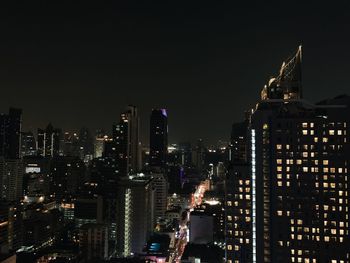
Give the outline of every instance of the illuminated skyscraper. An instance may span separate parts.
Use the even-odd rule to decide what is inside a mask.
[[[117,253],[121,256],[128,256],[141,253],[148,238],[152,232],[154,219],[154,190],[152,186],[152,179],[148,177],[134,175],[127,179],[123,179],[119,182],[117,191],[118,195],[117,202]]]
[[[120,171],[125,174],[134,173],[140,171],[142,163],[141,158],[141,145],[139,137],[139,119],[137,109],[135,106],[129,105],[124,113],[121,114],[119,123],[113,126],[113,138],[115,145],[117,154],[117,158],[120,164]]]
[[[251,200],[252,196],[251,189],[251,180],[247,158],[247,148],[248,123],[246,122],[235,123],[232,127],[231,139],[229,157],[229,163],[225,180],[225,204],[226,226],[225,225],[226,256],[227,262],[252,262],[252,227],[251,214],[252,204]]]
[[[257,262],[323,262],[349,262],[349,189],[348,184],[349,148],[349,136],[348,130],[350,111],[350,98],[340,98],[317,105],[310,105],[303,101],[265,101],[260,103],[252,115],[250,131],[252,195],[253,259]]]
[[[249,177],[244,177],[246,173],[236,172],[233,186],[229,189],[232,193],[232,200],[227,200],[233,206],[239,208],[232,214],[227,214],[227,221],[232,223],[232,243],[226,243],[227,262],[332,262],[349,262],[349,197],[348,174],[350,154],[349,150],[350,96],[341,96],[314,105],[302,100],[300,76],[301,50],[299,49],[295,56],[282,65],[279,77],[272,79],[262,92],[262,99],[252,111],[247,131],[248,139]]]
[[[166,162],[168,142],[168,132],[167,113],[165,109],[154,109],[151,114],[150,123],[150,166],[163,167],[165,166]]]
[[[38,129],[37,134],[37,147],[38,155],[45,157],[54,157],[59,155],[60,149],[60,144],[62,133],[60,129],[54,129],[54,128],[51,123],[49,123],[46,128],[45,130],[41,129]]]

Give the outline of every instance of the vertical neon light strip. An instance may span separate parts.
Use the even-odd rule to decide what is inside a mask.
[[[131,215],[131,189],[127,188],[125,194],[125,205],[124,210],[125,208],[124,214],[125,212],[124,219],[125,223],[124,230],[124,256],[126,257],[130,255],[131,254],[130,241],[130,235],[131,227],[130,223]]]
[[[253,259],[252,263],[256,263],[256,148],[255,133],[255,129],[251,129],[251,159],[252,163],[251,166],[252,194],[252,244],[253,256],[252,254]]]

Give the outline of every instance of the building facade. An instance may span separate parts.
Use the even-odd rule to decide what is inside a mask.
[[[166,109],[153,109],[151,114],[150,123],[150,166],[163,167],[165,166],[166,162],[168,142],[168,118]]]

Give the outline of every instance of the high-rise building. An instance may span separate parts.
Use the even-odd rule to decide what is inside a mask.
[[[85,166],[82,160],[77,157],[61,156],[57,156],[59,157],[52,158],[50,162],[50,167],[51,187],[50,185],[52,195],[53,193],[56,197],[58,199],[67,195],[76,194],[78,190],[83,184],[85,181]]]
[[[200,173],[204,168],[205,166],[205,154],[206,150],[202,139],[198,139],[196,145],[192,151],[192,162],[193,164]]]
[[[19,201],[23,195],[22,191],[24,170],[23,163],[21,159],[6,159],[0,156],[0,186],[1,184],[0,195],[1,199],[8,201]]]
[[[91,135],[89,130],[85,127],[84,127],[80,129],[79,136],[79,147],[80,159],[84,160],[85,161],[91,160],[93,157],[94,149],[93,138]]]
[[[21,131],[21,121],[22,109],[9,108],[9,114],[1,114],[0,117],[0,155],[7,159],[16,159],[20,158]]]
[[[164,167],[166,163],[167,154],[168,140],[168,121],[167,113],[166,109],[153,109],[151,114],[150,121],[150,153],[149,160],[150,166]]]
[[[138,176],[132,176],[127,179],[122,179],[119,183],[117,191],[118,195],[117,202],[117,253],[121,256],[129,256],[133,254],[141,253],[147,240],[152,232],[154,219],[154,191],[152,185],[152,179],[148,177],[136,175]]]
[[[104,131],[100,130],[98,130],[95,135],[94,144],[93,143],[94,149],[94,158],[97,158],[102,157],[105,149],[105,142],[108,141],[108,136]]]
[[[349,200],[348,176],[349,156],[349,139],[348,131],[350,108],[350,97],[345,100],[341,98],[330,101],[322,105],[310,105],[303,101],[262,101],[252,115],[250,130],[251,153],[252,204],[253,243],[253,260],[256,253],[257,262],[264,258],[266,262],[277,262],[285,260],[298,262],[299,258],[303,261],[308,260],[312,262],[344,262],[349,261],[349,212],[348,208]]]
[[[235,188],[231,189],[233,195],[232,206],[238,205],[241,213],[227,214],[227,219],[234,227],[232,235],[233,243],[226,243],[227,255],[234,250],[232,258],[227,257],[227,262],[350,262],[349,211],[349,199],[348,174],[350,153],[349,149],[350,96],[341,96],[315,104],[308,103],[302,99],[301,80],[301,48],[295,56],[283,64],[278,77],[272,78],[262,92],[262,99],[252,111],[248,129],[248,156],[250,165],[249,178],[242,172],[242,178],[235,180]]]
[[[163,218],[167,209],[167,204],[168,188],[168,184],[166,176],[167,175],[163,172],[160,172],[156,173],[152,173],[151,176],[153,178],[154,196],[155,194],[154,202],[155,200],[154,211],[154,216],[156,220],[160,218]]]
[[[59,129],[53,127],[51,123],[49,123],[46,128],[45,130],[41,129],[38,129],[37,134],[37,147],[38,155],[45,157],[54,157],[59,156],[60,150],[60,144],[62,135],[62,131]]]
[[[27,156],[35,156],[37,153],[36,145],[36,141],[34,135],[31,131],[27,132],[22,132],[21,137],[21,155],[22,157]]]
[[[45,136],[46,138],[45,130],[39,128],[38,130],[37,128],[37,154],[40,156],[45,156]]]
[[[121,114],[119,123],[113,126],[113,139],[116,149],[117,154],[117,158],[119,162],[120,172],[126,174],[134,173],[140,171],[142,163],[141,156],[141,145],[139,137],[139,120],[137,108],[135,106],[129,105],[126,111]]]

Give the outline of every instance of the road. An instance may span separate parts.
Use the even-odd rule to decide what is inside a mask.
[[[190,216],[190,212],[197,206],[202,204],[203,197],[205,193],[207,184],[205,182],[201,182],[194,193],[191,196],[191,201],[186,211],[187,211],[187,215],[182,219],[181,220],[179,226],[179,230],[177,234],[177,238],[175,246],[175,250],[174,255],[170,258],[169,262],[174,263],[179,263],[183,254],[183,253],[188,241],[189,231],[188,225]]]

